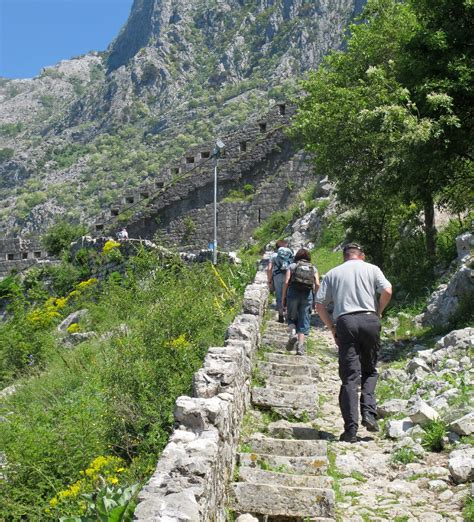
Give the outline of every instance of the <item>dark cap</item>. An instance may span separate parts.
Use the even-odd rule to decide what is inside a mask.
[[[343,251],[344,253],[348,250],[352,249],[356,249],[363,253],[364,253],[364,250],[362,246],[357,243],[353,242],[347,244],[343,247]]]

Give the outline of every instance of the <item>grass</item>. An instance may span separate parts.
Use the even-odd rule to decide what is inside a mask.
[[[412,463],[417,461],[417,458],[414,452],[411,448],[401,448],[392,455],[391,460],[394,463],[407,464]]]
[[[223,341],[226,327],[239,310],[245,270],[219,266],[220,280],[207,264],[190,268],[180,264],[161,266],[154,256],[144,255],[130,261],[126,278],[112,278],[74,302],[74,308],[86,307],[90,312],[83,326],[98,335],[67,352],[55,339],[56,322],[63,318],[54,316],[51,322],[34,323],[43,340],[46,334],[53,339],[43,357],[41,365],[34,360],[24,373],[18,391],[3,403],[0,415],[8,414],[8,422],[0,423],[0,444],[8,460],[8,480],[0,482],[0,503],[5,520],[60,518],[80,515],[81,496],[77,493],[62,496],[68,501],[53,506],[50,501],[62,491],[76,492],[84,471],[98,458],[119,457],[123,462],[119,486],[126,486],[146,481],[173,428],[173,409],[176,396],[190,393],[193,373],[200,367],[207,348]],[[33,317],[50,318],[44,313],[30,316],[31,306],[26,305],[25,319],[19,322],[0,325],[0,335],[18,338],[18,328]],[[45,299],[35,286],[37,306]],[[184,303],[199,303],[199,306],[187,306],[184,314]],[[60,314],[72,312],[71,308],[59,309]],[[24,346],[26,341],[13,345],[12,349]],[[7,360],[1,357],[0,366]]]
[[[472,495],[468,495],[465,500],[464,505],[463,512],[464,520],[469,521],[474,521],[474,496]]]

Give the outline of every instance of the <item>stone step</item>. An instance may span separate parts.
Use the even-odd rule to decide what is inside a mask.
[[[238,468],[239,481],[255,484],[270,484],[294,487],[319,488],[331,488],[333,480],[331,477],[322,475],[321,476],[313,475],[302,475],[282,473],[264,470],[257,468],[243,466]]]
[[[304,364],[282,364],[270,362],[260,361],[258,363],[258,369],[261,374],[265,376],[277,375],[282,376],[290,377],[305,376],[313,377],[311,367]]]
[[[265,387],[256,387],[252,389],[252,400],[253,404],[261,407],[274,408],[278,407],[295,409],[299,410],[318,411],[318,395],[316,387],[312,386],[296,387],[292,389],[282,387],[275,385]]]
[[[231,493],[234,500],[233,509],[240,513],[251,513],[276,517],[283,516],[289,518],[334,517],[335,511],[335,504],[334,493],[331,489],[315,488],[301,488],[276,485],[240,482],[231,484]]]
[[[240,466],[244,466],[291,474],[314,475],[325,475],[327,472],[328,461],[327,457],[322,456],[304,457],[294,457],[275,455],[252,453],[239,453],[239,462]]]
[[[282,439],[267,437],[261,434],[257,434],[245,441],[254,453],[275,455],[296,457],[299,456],[327,456],[327,442],[322,440],[308,440],[286,439]]]
[[[267,352],[263,355],[266,361],[280,364],[290,364],[301,365],[301,364],[310,366],[312,370],[319,371],[319,366],[318,361],[315,357],[296,355],[294,355],[289,352],[286,354]]]
[[[271,386],[275,385],[277,386],[281,385],[282,387],[291,386],[314,386],[318,382],[316,378],[305,376],[291,377],[283,376],[273,375],[266,378],[266,386]]]
[[[269,424],[267,429],[270,437],[288,439],[290,438],[302,440],[316,440],[320,439],[319,430],[315,428],[310,424],[306,423],[291,423],[285,420],[278,420],[280,421],[273,422]]]

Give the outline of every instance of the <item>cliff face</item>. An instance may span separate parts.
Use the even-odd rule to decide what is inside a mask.
[[[286,97],[302,74],[317,65],[329,50],[340,46],[346,26],[362,5],[360,0],[135,0],[128,21],[106,53],[93,53],[44,69],[40,76],[31,80],[0,80],[0,198],[5,202],[0,214],[0,231],[12,234],[41,231],[59,215],[88,221],[126,188],[135,187],[188,148],[222,133],[233,131],[251,116],[267,109],[269,105]]]

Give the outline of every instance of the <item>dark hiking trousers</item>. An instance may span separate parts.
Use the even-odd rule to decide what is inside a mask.
[[[339,397],[339,403],[344,423],[345,430],[358,429],[358,384],[361,383],[360,409],[362,414],[376,415],[376,402],[374,394],[378,375],[376,367],[380,345],[380,333],[381,327],[379,317],[374,313],[363,312],[344,315],[339,317],[336,324],[336,333],[339,352],[339,375],[342,382]]]

